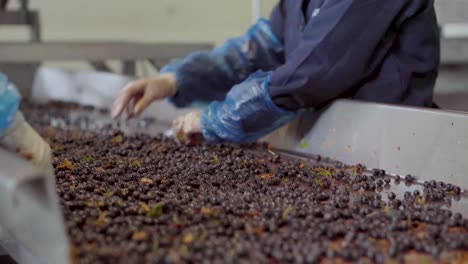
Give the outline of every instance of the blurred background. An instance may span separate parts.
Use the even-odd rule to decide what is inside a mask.
[[[211,48],[230,37],[242,34],[252,22],[261,17],[267,17],[277,0],[238,1],[222,0],[201,0],[193,1],[171,0],[141,0],[137,1],[111,0],[82,0],[78,1],[62,0],[0,0],[0,71],[4,71],[20,88],[25,96],[41,94],[48,89],[56,90],[61,87],[81,84],[81,91],[100,76],[105,84],[111,78],[115,87],[108,92],[109,96],[130,78],[154,75],[160,67],[171,60],[185,55],[195,50]],[[442,58],[435,100],[442,108],[455,110],[468,111],[468,0],[435,0],[441,32]],[[96,75],[96,72],[111,72],[118,75]]]
[[[144,42],[164,41],[189,43],[194,41],[222,43],[227,37],[242,34],[252,22],[252,1],[248,0],[235,1],[225,0],[199,0],[195,1],[173,0],[140,0],[136,1],[112,0],[82,0],[78,1],[62,0],[29,0],[30,9],[39,11],[41,19],[42,37],[44,41],[65,40],[81,41],[86,40],[126,40]],[[1,40],[26,40],[29,36],[29,31],[20,27],[2,27],[0,31]],[[268,17],[272,7],[276,4],[277,0],[262,0],[261,5],[260,15]],[[8,0],[8,9],[18,9],[21,1],[17,0]]]
[[[253,11],[258,16],[268,17],[272,7],[276,4],[276,0],[251,1],[207,0],[194,1],[170,0],[153,1],[147,0],[132,1],[114,0],[93,1],[89,0],[74,1],[62,0],[34,0],[28,1],[14,0],[1,1],[6,2],[3,9],[10,13],[22,10],[22,4],[27,6],[28,10],[38,15],[38,25],[40,33],[38,41],[47,42],[61,42],[65,41],[82,42],[117,42],[158,43],[168,43],[205,44],[213,45],[220,44],[229,37],[240,35],[249,27],[253,20]],[[34,40],[34,31],[34,25],[19,25],[23,22],[16,18],[17,24],[7,21],[0,20],[0,42],[14,42]],[[71,69],[90,69],[86,63],[64,63],[62,58],[62,62],[46,61],[46,65],[51,65]],[[140,62],[136,69],[138,76],[147,74],[141,71],[141,66],[145,64]],[[110,66],[114,69],[118,68],[118,64],[110,60]],[[260,2],[259,9],[253,10],[254,2]],[[116,48],[108,44],[108,49]]]

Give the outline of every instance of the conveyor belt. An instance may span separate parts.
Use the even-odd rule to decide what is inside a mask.
[[[292,159],[297,159],[302,160],[308,164],[315,165],[320,164],[329,167],[334,167],[337,161],[332,160],[328,158],[320,158],[316,155],[311,155],[289,151],[284,151],[277,149],[275,152]],[[398,184],[391,184],[386,186],[382,192],[383,200],[387,202],[387,193],[394,192],[399,197],[403,197],[405,192],[414,192],[414,190],[418,190],[423,194],[423,186],[424,180],[417,180],[414,184],[408,185],[403,181]],[[468,215],[468,190],[464,190],[462,194],[458,197],[447,207],[455,213],[458,212],[466,216]],[[372,175],[371,172],[373,168],[366,168],[363,174],[366,175]],[[397,174],[389,172],[387,173],[393,181]],[[442,203],[440,204],[442,205],[448,206]]]
[[[458,185],[465,189],[468,187],[467,175],[468,165],[465,161],[468,153],[468,116],[462,113],[427,110],[345,101],[338,101],[321,113],[301,117],[293,124],[271,135],[268,139],[278,151],[299,158],[313,161],[314,155],[336,159],[351,164],[361,163],[370,168],[382,168],[392,173],[416,175],[420,182],[431,179],[441,180]],[[9,214],[0,214],[0,227],[4,235],[0,236],[0,244],[16,259],[27,264],[33,259],[43,263],[67,263],[68,255],[68,243],[63,231],[62,216],[57,205],[54,182],[51,178],[40,174],[23,161],[0,150],[0,210]],[[165,131],[169,124],[162,124],[156,121],[141,122],[133,121],[135,123],[114,125],[128,133],[140,132],[157,133]],[[85,115],[96,121],[94,127],[86,127],[86,124],[74,124],[87,129],[94,129],[115,124],[108,119],[106,113],[85,114],[76,110],[65,119],[79,121]],[[467,215],[468,204],[465,194],[460,200],[452,203],[452,209]],[[403,183],[391,190],[402,192],[407,190]],[[60,127],[63,120],[57,119],[53,125]],[[412,189],[420,187],[413,184]]]

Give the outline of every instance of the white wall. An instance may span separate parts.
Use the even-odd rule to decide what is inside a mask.
[[[240,35],[248,28],[252,21],[252,2],[247,0],[109,0],[30,0],[30,6],[40,11],[42,35],[44,41],[104,41],[109,40],[118,41],[149,42],[205,42],[217,44],[223,43],[229,37]],[[29,31],[24,27],[0,26],[0,41],[24,41],[29,39]],[[66,63],[49,62],[45,65],[75,70],[91,70],[90,66],[84,63]],[[271,9],[279,0],[262,0],[262,16],[268,17]],[[139,63],[136,75],[145,76],[154,74],[153,68],[144,63]],[[8,8],[13,9],[18,8],[18,1],[11,0]],[[110,66],[115,69],[119,69],[119,63],[110,62]]]
[[[45,40],[113,40],[150,41],[175,41],[179,42],[206,41],[220,43],[228,37],[241,34],[251,23],[251,0],[103,0],[30,0],[32,7],[36,8],[41,12],[43,35]],[[468,0],[436,0],[436,6],[440,23],[459,22],[444,28],[444,33],[449,36],[468,36],[468,29],[467,24],[458,24],[461,22],[468,23]],[[0,41],[7,40],[24,40],[28,37],[26,29],[0,27]],[[262,0],[263,4],[262,16],[267,16],[278,0]],[[17,0],[10,0],[10,7],[18,6]]]
[[[251,0],[245,0],[106,0],[31,0],[31,6],[40,10],[44,40],[123,40],[153,42],[158,41],[174,41],[181,42],[204,41],[220,43],[228,37],[241,34],[251,23]],[[0,40],[24,40],[27,36],[27,31],[23,29],[1,28],[0,29]],[[263,6],[262,15],[268,16],[272,7],[278,0],[263,0]],[[18,5],[15,0],[10,0],[10,8]]]

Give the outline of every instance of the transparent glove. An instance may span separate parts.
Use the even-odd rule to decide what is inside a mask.
[[[233,86],[242,82],[257,70],[272,71],[285,63],[284,56],[284,48],[282,42],[273,32],[268,21],[264,19],[261,19],[253,25],[241,36],[229,39],[223,44],[210,51],[203,51],[193,52],[181,60],[177,60],[163,67],[160,72],[163,73],[174,73],[176,77],[177,94],[169,99],[173,104],[179,107],[185,107],[189,106],[194,102],[199,102],[208,103],[212,101],[222,101],[228,92]]]
[[[200,120],[201,112],[197,110],[184,115],[177,118],[173,121],[172,128],[176,136],[177,140],[183,143],[191,145],[196,144],[203,138],[200,126]]]
[[[25,159],[29,161],[49,175],[53,175],[54,171],[51,159],[51,149],[47,142],[28,124],[21,113],[17,112],[11,123],[0,138],[0,145],[9,150],[16,153]]]
[[[174,74],[170,73],[162,74],[156,77],[143,79],[132,82],[122,89],[119,94],[113,105],[112,115],[114,118],[124,114],[128,118],[141,114],[152,102],[175,95],[177,91],[176,86],[176,79]]]
[[[214,101],[204,108],[201,115],[201,130],[206,141],[213,142],[220,142],[224,141],[237,143],[250,142],[257,140],[271,132],[294,120],[297,116],[299,112],[294,112],[283,109],[277,106],[272,100],[267,89],[273,72],[258,71],[253,74],[245,81],[233,87],[228,93],[223,101]]]

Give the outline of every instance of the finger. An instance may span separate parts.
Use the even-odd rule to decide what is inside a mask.
[[[114,118],[122,114],[125,110],[127,106],[128,102],[131,98],[131,95],[128,95],[120,94],[118,98],[114,101],[111,114],[113,118]]]
[[[144,93],[144,90],[147,84],[147,81],[148,80],[145,79],[136,81],[130,83],[126,86],[120,91],[118,99],[114,102],[116,102],[116,107],[120,112],[119,114],[127,107],[128,103],[133,97],[137,96],[141,96],[142,93]]]
[[[134,97],[130,99],[125,109],[125,120],[128,120],[134,116],[133,112],[136,102],[136,98]]]
[[[134,95],[142,92],[142,91],[145,87],[147,83],[147,79],[142,79],[144,80],[140,80],[133,82],[130,83],[121,90],[117,98],[114,102],[112,113],[112,117],[116,117],[120,115],[125,108],[128,103],[128,102]]]
[[[133,114],[138,115],[142,113],[154,99],[151,97],[153,96],[148,93],[145,93],[138,101],[136,104],[136,105],[133,110]]]
[[[181,130],[183,122],[182,121],[182,117],[178,117],[174,119],[172,123],[172,130],[173,128],[174,132],[176,132],[180,130]]]
[[[155,101],[163,98],[168,96],[166,89],[164,86],[160,86],[160,81],[153,81],[147,83],[146,90],[143,96],[137,103],[134,110],[134,114],[137,115],[141,114],[151,103]]]
[[[173,124],[172,128],[176,136],[180,139],[180,134],[184,135],[182,134],[184,133],[183,128],[183,121],[179,119],[180,120],[176,120]]]
[[[185,136],[185,143],[188,145],[194,145],[198,144],[201,140],[201,134],[197,132],[191,132],[189,133],[185,133],[184,138]]]
[[[183,128],[182,128],[184,132],[184,133],[189,134],[187,133],[192,133],[193,131],[192,124],[191,115],[190,113],[184,116],[184,118]]]
[[[184,118],[183,130],[184,132],[184,141],[186,144],[193,145],[195,140],[194,135],[197,131],[194,128],[193,122],[194,124],[194,122],[192,113],[188,113]]]
[[[128,119],[132,118],[136,116],[135,111],[135,107],[137,103],[143,96],[142,94],[137,94],[130,100],[126,109],[127,116],[127,120]]]
[[[199,133],[201,132],[200,125],[200,114],[198,111],[194,111],[192,112],[191,112],[187,115],[186,116],[184,131],[192,133]]]
[[[203,137],[201,130],[197,124],[198,120],[198,119],[194,118],[194,115],[188,115],[186,121],[185,119],[184,127],[183,129],[185,134],[184,135],[186,144],[190,145],[194,145],[197,144],[202,141]]]
[[[184,117],[183,116],[175,119],[172,124],[172,129],[174,133],[176,140],[180,142],[180,141],[184,141],[184,137],[183,124]]]

